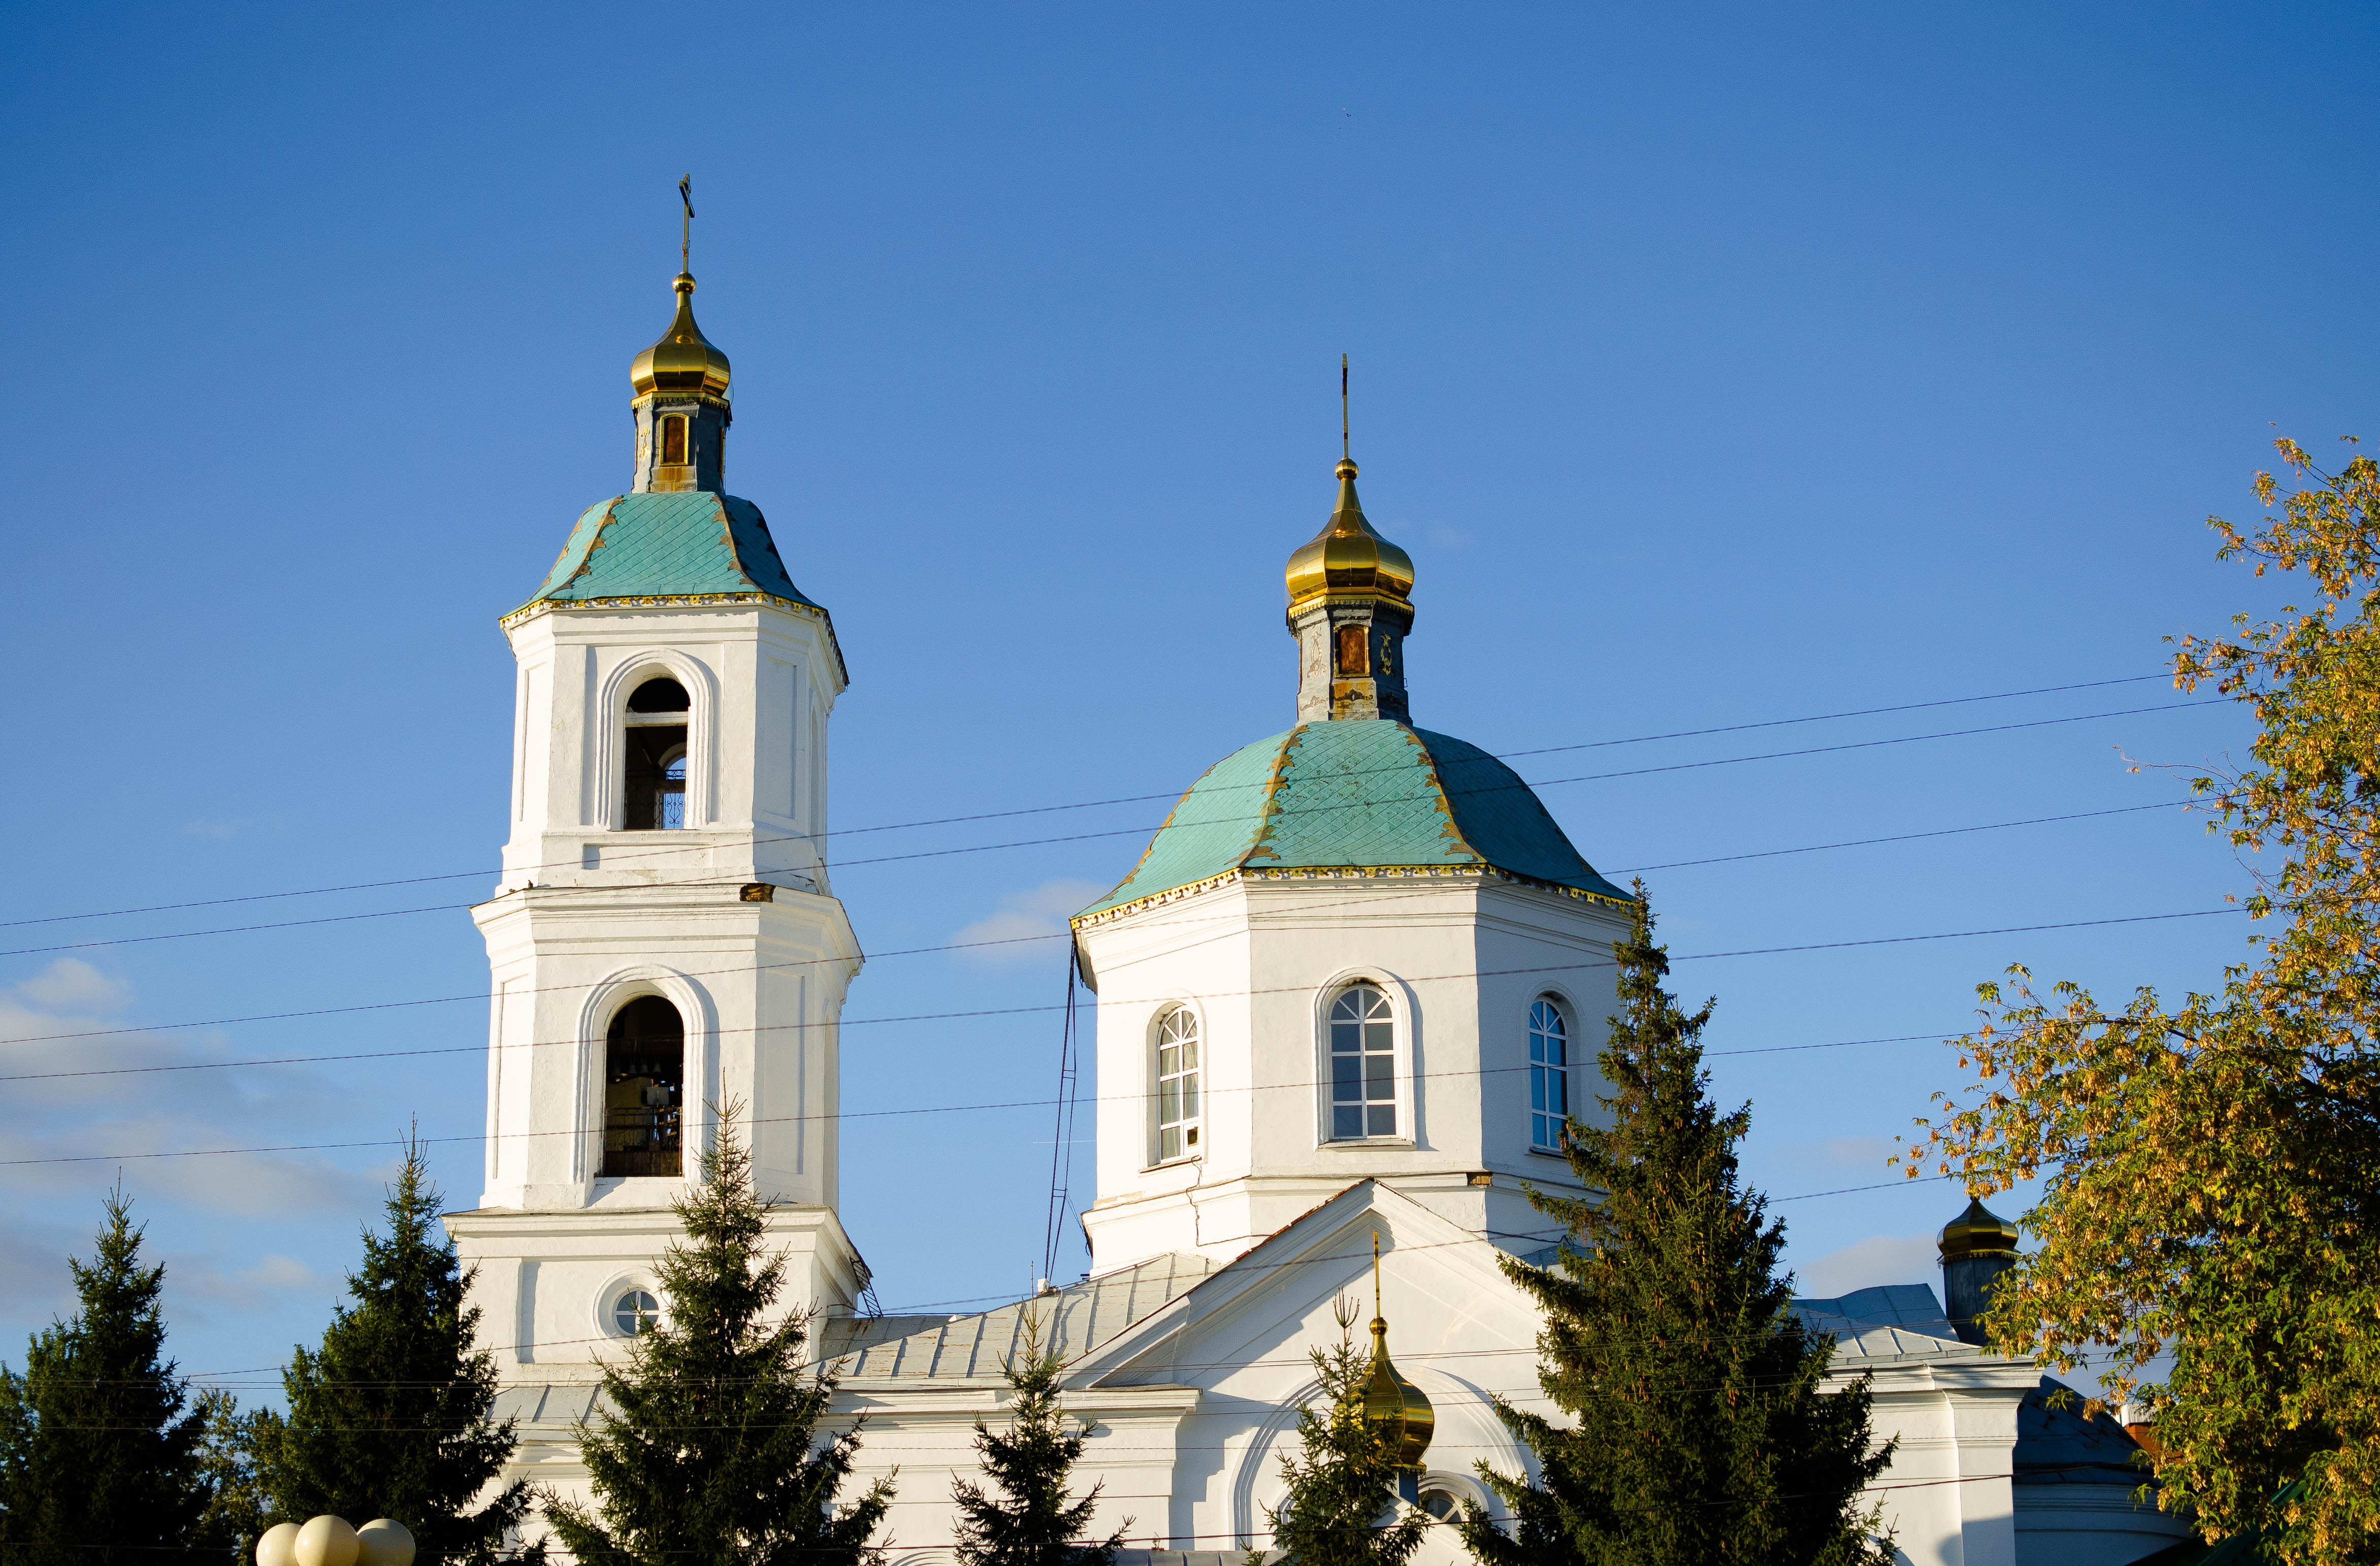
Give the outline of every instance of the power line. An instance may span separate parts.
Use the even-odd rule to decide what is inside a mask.
[[[1699,729],[1500,753],[1498,759],[1709,735],[2095,688],[2170,677],[2161,673],[2050,686]],[[486,866],[462,871],[106,910],[0,921],[0,929],[387,888],[504,873],[501,864],[492,872]],[[1178,798],[1179,790],[869,826],[754,838],[753,843],[820,842],[827,838],[892,832]],[[709,844],[618,851],[613,857],[628,860],[708,848]],[[558,860],[519,867],[523,870],[581,868],[578,860]]]
[[[0,1082],[57,1079],[101,1075],[150,1074],[177,1071],[227,1069],[250,1065],[331,1062],[380,1058],[407,1058],[430,1054],[477,1053],[485,1050],[571,1047],[581,1041],[576,1038],[499,1045],[465,1045],[422,1050],[352,1052],[331,1056],[266,1058],[234,1062],[201,1062],[0,1075]],[[1667,954],[1670,963],[1846,948],[2207,917],[2245,912],[2240,906],[1985,929],[1877,938],[1706,953]],[[926,1021],[956,1020],[1061,1010],[1058,1006],[1036,1005],[871,1018],[838,1018],[815,1022],[777,1023],[743,1029],[715,1029],[716,1034],[779,1032]],[[1617,966],[1616,960],[1596,959],[1575,964],[1406,977],[1409,983],[1580,971]],[[486,993],[279,1014],[232,1021],[273,1020],[489,999]],[[221,1024],[176,1024],[137,1028],[23,1038],[14,1043],[43,1042]],[[805,959],[778,964],[750,965],[693,973],[688,977],[711,977],[798,965],[833,959]],[[1233,999],[1263,994],[1296,992],[1310,986],[1282,986],[1245,991],[1208,992],[1208,999]],[[1064,938],[1062,932],[1048,936],[1022,937],[973,944],[1013,944]],[[579,990],[584,986],[575,984],[519,991],[525,995],[557,989]],[[1145,1004],[1169,996],[1108,1003]],[[1431,896],[1432,892],[1393,894],[1413,897]],[[1387,898],[1347,900],[1373,904]],[[1228,922],[1232,916],[1222,916],[1208,922]],[[1730,1052],[1774,1052],[1766,1050]]]
[[[1609,873],[1618,876],[1892,844],[2189,807],[2195,802],[2187,799],[1921,832],[1615,869]],[[422,913],[467,911],[476,904],[441,904],[374,913],[99,941],[0,952],[0,957],[92,949],[169,940],[307,927]],[[1045,935],[946,943],[873,953],[868,960],[940,953],[1067,938],[1069,931],[1054,931]],[[149,1027],[106,1030],[87,1034],[36,1036],[12,1043],[217,1026],[277,1018],[269,1016],[181,1024],[156,1024]],[[488,998],[483,994],[472,997],[445,997],[419,1002],[390,1002],[395,1005],[439,1003],[454,1000]],[[820,958],[776,965],[812,965],[844,961],[841,958]],[[542,891],[618,890],[608,888],[547,888]],[[727,882],[683,882],[663,885],[732,884]],[[285,1015],[327,1014],[310,1013]]]
[[[1998,935],[2103,927],[2241,914],[2245,909],[2233,907],[1857,940],[1668,956],[1670,963],[1867,947]],[[341,1149],[388,1145],[383,1137],[363,1141],[210,1149],[144,1150],[117,1154],[0,1159],[0,1167]],[[1062,1009],[1050,1004],[843,1020],[832,1023],[793,1023],[739,1031],[766,1032],[1042,1013]],[[1051,1099],[863,1111],[839,1111],[834,1115],[773,1117],[747,1122],[752,1124],[784,1123],[814,1120],[875,1118],[910,1114],[976,1112],[997,1109],[1048,1108]],[[1407,983],[1575,972],[1619,966],[1614,959],[1498,970],[1406,977]],[[1266,994],[1307,992],[1312,985],[1293,985],[1239,991],[1210,992],[1206,999],[1233,999]],[[495,1134],[497,1139],[551,1135],[587,1135],[587,1129],[575,1127],[540,1131]],[[1253,1085],[1244,1089],[1206,1089],[1209,1093],[1294,1088],[1312,1091],[1314,1083]],[[485,1142],[491,1135],[483,1135],[421,1138],[424,1142],[448,1143]],[[69,1073],[56,1074],[131,1074],[154,1068],[116,1068],[108,1072]],[[551,1048],[574,1039],[489,1048]],[[1170,994],[1116,1004],[1152,1004],[1174,998]],[[1506,1068],[1482,1068],[1478,1071],[1430,1074],[1475,1075]]]

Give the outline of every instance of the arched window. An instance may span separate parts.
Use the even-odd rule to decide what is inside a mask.
[[[1159,1020],[1156,1037],[1157,1125],[1157,1160],[1161,1162],[1196,1154],[1199,1144],[1201,1069],[1198,1016],[1187,1007],[1178,1005],[1168,1009]]]
[[[625,727],[625,801],[621,830],[674,830],[685,827],[689,700],[685,687],[675,679],[664,676],[644,680],[629,697]]]
[[[682,1173],[682,1120],[685,1051],[683,1022],[675,1006],[661,996],[648,995],[631,1001],[614,1015],[607,1034],[602,1168],[603,1177],[675,1177]]]
[[[1531,1145],[1537,1149],[1561,1151],[1563,1130],[1569,1115],[1567,1023],[1557,1002],[1550,997],[1540,997],[1532,1006],[1529,1023],[1529,1074],[1531,1107]]]
[[[1330,1014],[1330,1137],[1333,1141],[1397,1135],[1393,1016],[1387,996],[1375,985],[1366,982],[1351,985],[1333,1001]]]

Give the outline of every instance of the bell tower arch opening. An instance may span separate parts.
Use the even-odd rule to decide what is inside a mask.
[[[663,675],[644,679],[628,698],[625,729],[622,831],[679,830],[686,826],[686,795],[690,701],[685,686],[675,678]]]
[[[685,1025],[677,1007],[663,996],[648,994],[630,1001],[613,1015],[606,1035],[602,1178],[679,1177],[683,1172]]]

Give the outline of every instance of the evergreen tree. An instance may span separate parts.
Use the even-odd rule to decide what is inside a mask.
[[[663,1321],[632,1343],[625,1363],[607,1367],[601,1387],[608,1405],[578,1437],[597,1507],[546,1494],[545,1511],[563,1547],[587,1566],[857,1566],[892,1499],[891,1483],[880,1480],[847,1506],[835,1503],[860,1444],[857,1426],[812,1449],[836,1384],[828,1369],[805,1366],[806,1322],[797,1317],[766,1320],[783,1284],[785,1257],[764,1250],[769,1205],[754,1192],[749,1152],[734,1127],[742,1106],[728,1106],[715,1147],[703,1154],[698,1185],[674,1204],[688,1240],[667,1248],[657,1271],[667,1307]]]
[[[257,1416],[252,1432],[259,1482],[276,1518],[298,1521],[330,1512],[356,1523],[389,1516],[413,1532],[422,1566],[487,1566],[504,1553],[507,1536],[528,1511],[532,1497],[526,1480],[503,1486],[475,1511],[469,1506],[500,1475],[515,1448],[514,1425],[489,1417],[498,1386],[493,1356],[474,1347],[480,1312],[466,1303],[469,1281],[439,1221],[440,1203],[419,1141],[407,1140],[404,1162],[386,1202],[386,1232],[363,1232],[364,1263],[347,1281],[353,1302],[337,1309],[318,1350],[298,1348],[284,1376],[288,1413]]]
[[[1267,1507],[1276,1552],[1286,1555],[1291,1566],[1403,1566],[1421,1543],[1430,1519],[1416,1509],[1399,1506],[1395,1446],[1363,1417],[1365,1388],[1372,1368],[1371,1355],[1355,1348],[1349,1336],[1355,1308],[1342,1302],[1338,1312],[1342,1337],[1334,1349],[1312,1351],[1321,1397],[1298,1414],[1298,1450],[1281,1460],[1286,1493],[1280,1507]]]
[[[207,1416],[190,1404],[186,1382],[163,1354],[165,1329],[158,1305],[164,1268],[140,1265],[141,1231],[129,1220],[130,1203],[119,1188],[105,1199],[106,1219],[91,1262],[68,1261],[80,1301],[77,1316],[32,1337],[22,1374],[0,1366],[0,1545],[8,1566],[167,1566],[190,1548],[210,1495],[199,1451]]]
[[[1829,1394],[1819,1390],[1834,1342],[1807,1329],[1789,1310],[1791,1277],[1778,1269],[1784,1228],[1740,1181],[1735,1148],[1750,1126],[1748,1108],[1722,1115],[1709,1099],[1699,1038],[1712,1006],[1687,1015],[1663,986],[1669,966],[1639,881],[1631,936],[1616,944],[1619,1010],[1599,1064],[1610,1086],[1609,1129],[1572,1121],[1567,1138],[1570,1165],[1596,1198],[1530,1194],[1536,1208],[1564,1223],[1572,1238],[1553,1269],[1504,1259],[1505,1271],[1544,1308],[1539,1383],[1573,1428],[1496,1401],[1504,1423],[1539,1459],[1539,1485],[1479,1469],[1518,1519],[1516,1539],[1471,1509],[1463,1523],[1466,1544],[1490,1566],[1554,1561],[1609,1566],[1843,1566],[1891,1560],[1859,1494],[1889,1460],[1889,1448],[1871,1452],[1866,1382]]]
[[[1103,1486],[1096,1484],[1080,1500],[1071,1500],[1066,1482],[1086,1444],[1082,1432],[1065,1428],[1059,1406],[1058,1379],[1062,1366],[1054,1347],[1044,1351],[1038,1317],[1027,1313],[1026,1351],[1002,1361],[1002,1370],[1014,1396],[1013,1422],[1005,1434],[993,1434],[979,1416],[975,1424],[976,1440],[986,1471],[1006,1497],[993,1499],[973,1482],[955,1480],[953,1492],[961,1512],[955,1553],[963,1566],[1109,1566],[1122,1541],[1122,1528],[1102,1542],[1080,1542]]]

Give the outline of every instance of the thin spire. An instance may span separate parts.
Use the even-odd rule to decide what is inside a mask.
[[[1376,1335],[1384,1332],[1385,1325],[1381,1291],[1380,1246],[1378,1230],[1374,1229],[1372,1233],[1373,1266],[1375,1287],[1375,1319],[1373,1325]]]
[[[682,176],[678,186],[684,209],[682,234],[682,273],[690,273],[690,226],[695,214],[690,197],[690,174]]]
[[[1342,353],[1342,461],[1352,459],[1349,428],[1349,384],[1348,356]]]

